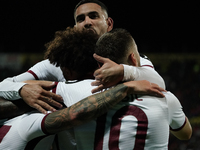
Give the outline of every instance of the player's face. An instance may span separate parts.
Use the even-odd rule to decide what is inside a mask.
[[[76,23],[75,27],[79,28],[77,29],[82,29],[84,28],[92,31],[96,33],[100,36],[109,31],[112,30],[113,24],[113,22],[111,18],[108,18],[106,13],[100,8],[102,7],[97,4],[93,3],[85,3],[87,4],[83,4],[78,7],[75,13],[75,23]]]

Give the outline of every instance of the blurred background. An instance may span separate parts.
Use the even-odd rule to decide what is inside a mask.
[[[165,80],[167,89],[174,93],[179,99],[193,127],[193,135],[190,141],[179,141],[171,135],[169,141],[169,150],[184,150],[189,149],[193,150],[200,149],[200,76],[200,47],[199,43],[200,25],[199,21],[200,9],[198,1],[144,1],[140,0],[136,1],[125,0],[121,1],[109,1],[101,0],[109,7],[109,16],[113,18],[115,28],[119,27],[127,29],[133,36],[138,46],[139,52],[147,55],[153,63],[156,69]],[[43,59],[44,50],[44,44],[51,40],[54,36],[55,31],[64,30],[66,27],[74,25],[73,12],[75,6],[80,0],[66,1],[38,1],[22,0],[18,1],[10,0],[2,0],[0,7],[0,81],[7,77],[16,75],[25,71],[39,61]]]

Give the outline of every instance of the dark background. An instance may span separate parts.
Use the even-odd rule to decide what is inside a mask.
[[[141,0],[133,1],[128,0],[118,1],[111,1],[101,0],[109,7],[109,15],[114,19],[114,27],[120,27],[125,28],[130,31],[137,43],[140,51],[145,52],[198,52],[199,46],[199,19],[200,13],[198,1],[156,1],[145,1]],[[0,7],[0,52],[44,52],[44,44],[52,39],[55,31],[64,29],[68,26],[74,26],[73,11],[74,7],[80,0],[50,1],[10,0],[2,0]]]
[[[165,81],[166,89],[175,94],[182,104],[184,111],[188,117],[193,128],[193,134],[191,140],[187,141],[180,141],[171,135],[169,141],[169,150],[184,150],[189,149],[196,150],[200,150],[200,62],[200,48],[199,43],[200,25],[199,21],[200,11],[200,6],[198,1],[151,1],[145,1],[141,0],[135,1],[126,0],[120,1],[111,1],[101,0],[109,7],[109,16],[113,18],[114,22],[114,28],[119,27],[124,28],[131,32],[138,46],[140,52],[145,54],[150,58],[153,63],[155,68]],[[43,59],[44,48],[44,44],[51,40],[54,36],[55,31],[64,30],[66,27],[74,25],[73,12],[74,7],[80,1],[76,0],[55,1],[17,0],[2,0],[0,4],[0,81],[8,77],[14,76],[26,71],[37,62]]]

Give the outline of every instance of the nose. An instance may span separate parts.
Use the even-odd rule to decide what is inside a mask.
[[[92,22],[90,18],[87,16],[86,15],[84,27],[87,28],[88,28],[92,26]]]

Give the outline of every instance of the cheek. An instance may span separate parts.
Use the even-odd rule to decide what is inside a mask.
[[[77,24],[76,25],[77,30],[78,29],[82,29],[83,28],[83,24],[79,24],[81,23]]]
[[[108,27],[106,22],[105,21],[101,21],[97,23],[97,26],[101,33],[101,30],[103,32],[107,31],[107,29]]]

